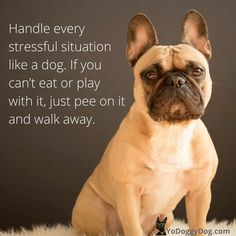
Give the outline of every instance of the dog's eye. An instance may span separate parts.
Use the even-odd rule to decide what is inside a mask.
[[[157,78],[157,73],[153,71],[150,71],[146,73],[146,78],[150,80],[156,80]]]
[[[203,69],[199,67],[195,67],[194,69],[193,67],[192,74],[193,76],[198,77],[203,75],[204,71]]]

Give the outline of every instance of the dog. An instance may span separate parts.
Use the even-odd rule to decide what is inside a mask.
[[[208,62],[212,54],[211,46],[208,36],[208,29],[205,21],[201,14],[194,10],[190,10],[186,14],[183,21],[181,43],[177,45],[159,45],[156,32],[150,20],[144,14],[138,14],[131,19],[128,28],[127,58],[132,68],[135,77],[134,88],[134,101],[128,113],[121,123],[118,130],[109,143],[99,163],[84,185],[78,197],[72,212],[72,224],[78,233],[85,233],[90,236],[97,235],[118,235],[135,236],[152,235],[157,217],[162,220],[167,217],[166,228],[173,222],[173,211],[182,198],[185,198],[188,224],[191,230],[204,229],[211,200],[211,182],[216,172],[218,161],[217,154],[207,129],[200,118],[203,114],[211,96],[212,82],[210,75]]]
[[[165,218],[162,222],[158,216],[156,223],[156,228],[158,231],[156,235],[166,235],[165,226],[167,219],[167,217],[165,217]]]

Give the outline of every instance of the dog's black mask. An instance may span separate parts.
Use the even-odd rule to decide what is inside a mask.
[[[144,83],[144,87],[146,92],[146,100],[150,116],[153,120],[158,121],[179,122],[186,121],[192,119],[197,119],[201,117],[204,113],[204,104],[202,96],[200,89],[198,85],[198,81],[183,71],[179,70],[165,72],[161,79],[150,79],[151,77],[156,75],[146,72],[145,77],[149,77],[143,79]]]

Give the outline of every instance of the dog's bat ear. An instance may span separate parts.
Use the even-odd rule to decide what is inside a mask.
[[[186,13],[183,23],[182,28],[182,42],[190,44],[200,51],[205,55],[208,60],[210,59],[212,55],[211,46],[208,36],[208,30],[207,25],[203,17],[200,13],[195,10],[191,10]]]
[[[167,219],[167,218],[166,216],[162,222],[165,223],[166,223]]]
[[[138,59],[150,48],[154,45],[158,43],[156,32],[150,20],[143,14],[137,14],[137,15],[133,17],[130,21],[128,28],[127,41],[127,48],[126,52],[127,58],[131,65],[134,66]]]

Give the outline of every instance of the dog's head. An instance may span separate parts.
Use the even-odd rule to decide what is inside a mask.
[[[133,69],[135,78],[134,95],[137,105],[155,121],[180,122],[200,118],[203,114],[206,106],[210,99],[212,83],[209,71],[208,61],[211,57],[211,47],[208,38],[208,31],[206,23],[204,19],[199,13],[194,10],[190,10],[186,15],[183,22],[182,31],[182,43],[172,46],[158,44],[157,34],[150,20],[144,14],[138,14],[131,19],[128,29],[128,36],[127,57]]]

